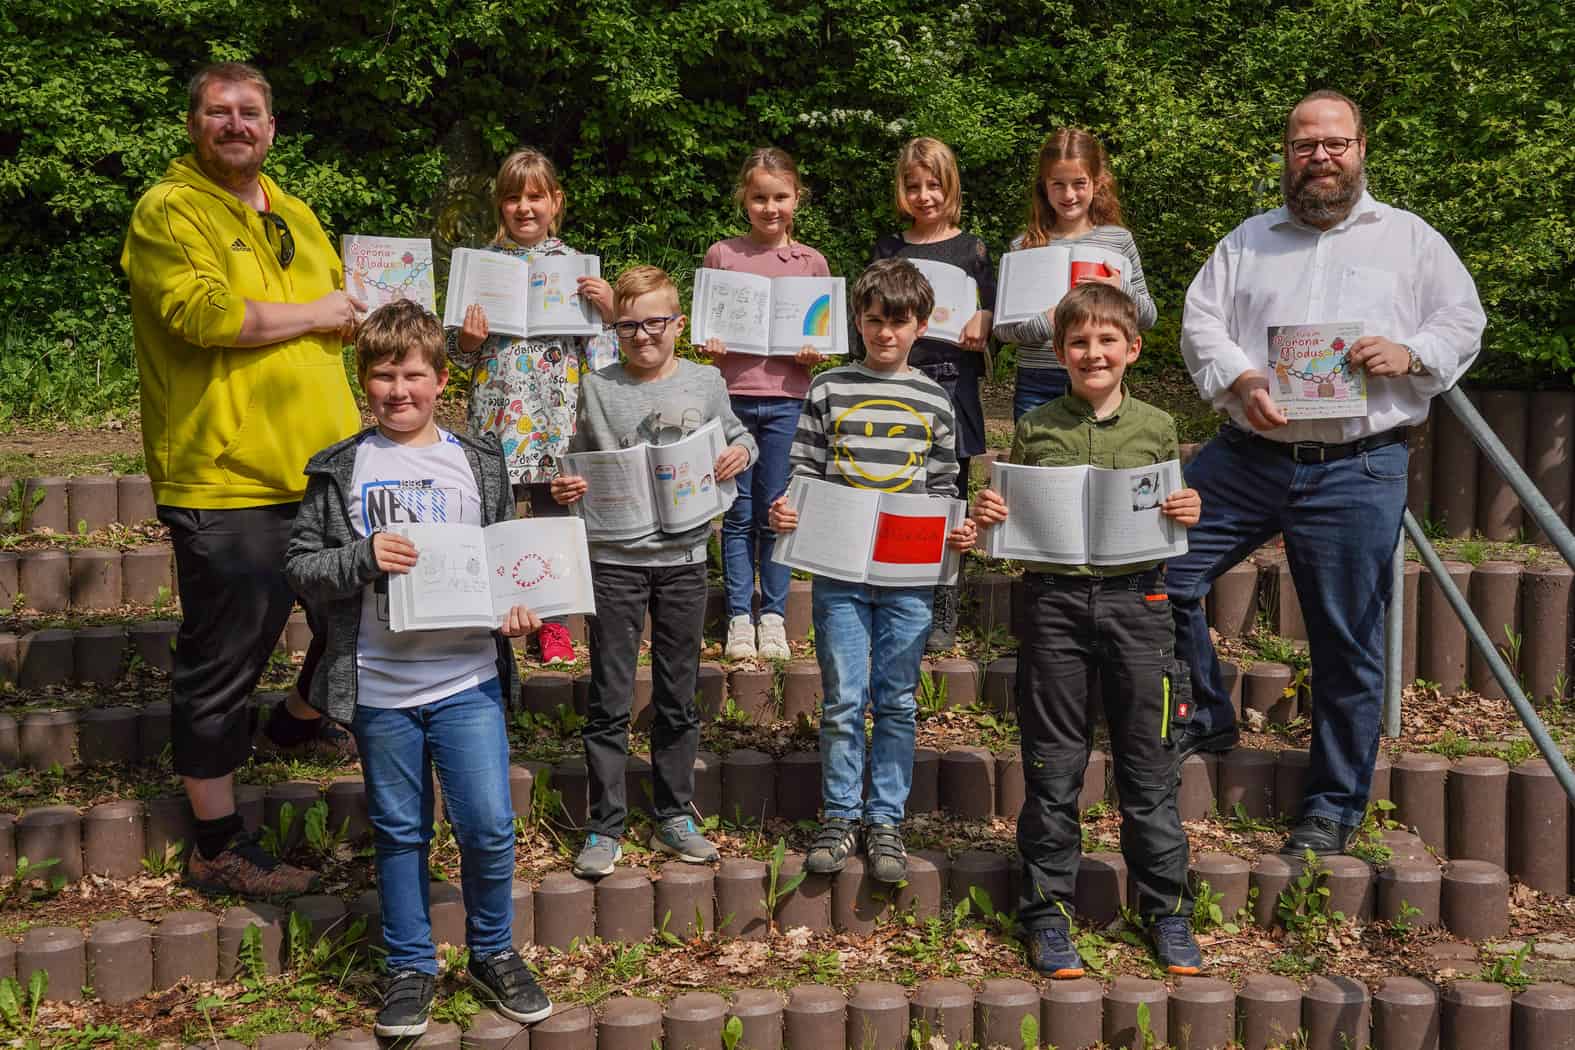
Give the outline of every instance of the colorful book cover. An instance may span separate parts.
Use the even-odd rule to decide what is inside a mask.
[[[346,292],[365,303],[368,311],[401,299],[412,300],[431,312],[435,312],[435,296],[432,243],[429,239],[347,235],[342,238],[341,254],[344,265]]]
[[[1297,325],[1268,326],[1268,367],[1273,376],[1270,389],[1275,401],[1290,420],[1367,416],[1368,411],[1365,373],[1352,367],[1349,360],[1350,347],[1362,335],[1360,323],[1321,323]]]

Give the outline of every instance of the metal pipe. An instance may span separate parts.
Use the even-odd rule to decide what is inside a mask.
[[[1487,424],[1463,392],[1456,385],[1440,395],[1460,420],[1483,453],[1514,490],[1525,512],[1530,515],[1570,566],[1575,567],[1575,536]]]
[[[1385,689],[1383,718],[1385,735],[1392,738],[1400,737],[1402,730],[1402,718],[1403,682],[1401,678],[1403,661],[1405,541],[1403,534],[1398,537],[1392,560],[1392,592],[1387,612],[1385,633],[1386,651]]]
[[[1495,679],[1504,692],[1571,801],[1575,803],[1575,774],[1525,695],[1511,670],[1500,654],[1466,600],[1449,575],[1437,553],[1410,511],[1406,510],[1403,517],[1404,528],[1429,572],[1465,628],[1474,646],[1487,663]]]

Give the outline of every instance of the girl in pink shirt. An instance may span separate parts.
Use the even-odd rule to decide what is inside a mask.
[[[756,463],[737,477],[738,496],[723,521],[722,544],[729,622],[725,657],[789,659],[784,618],[791,570],[770,558],[775,536],[768,523],[769,505],[785,491],[790,470],[789,455],[802,403],[809,386],[811,367],[823,358],[807,346],[794,357],[767,357],[730,351],[720,339],[712,338],[703,345],[726,379],[734,412],[753,436],[760,452]],[[792,239],[794,213],[805,193],[793,158],[779,148],[761,148],[751,153],[740,171],[735,197],[751,224],[747,235],[713,243],[703,259],[704,268],[739,271],[765,277],[831,275],[821,253]],[[751,610],[757,571],[761,591],[758,643]]]

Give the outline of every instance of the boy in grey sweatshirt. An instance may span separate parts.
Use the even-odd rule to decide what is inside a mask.
[[[589,545],[597,613],[589,622],[592,684],[583,735],[588,773],[590,811],[588,837],[573,866],[577,876],[599,877],[610,873],[621,855],[620,841],[626,823],[625,770],[635,671],[646,612],[652,621],[653,724],[651,730],[653,804],[658,824],[649,845],[693,864],[716,860],[717,849],[701,835],[690,813],[700,720],[694,702],[707,588],[706,561],[707,523],[678,534],[655,530],[638,538]],[[675,345],[684,325],[675,284],[659,267],[643,266],[624,271],[615,286],[616,332],[624,360],[583,378],[571,452],[611,450],[677,441],[713,419],[721,419],[728,446],[714,464],[715,480],[724,481],[746,469],[757,455],[755,443],[733,412],[719,371],[675,357]],[[560,504],[571,505],[587,493],[586,478],[564,474],[552,481],[552,494]]]

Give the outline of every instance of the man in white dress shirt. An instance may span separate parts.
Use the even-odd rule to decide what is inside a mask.
[[[1365,811],[1378,744],[1385,666],[1383,627],[1391,586],[1391,561],[1406,501],[1408,428],[1425,422],[1430,399],[1462,377],[1479,350],[1485,319],[1473,281],[1444,238],[1414,214],[1380,203],[1366,193],[1364,166],[1366,144],[1360,109],[1341,93],[1311,92],[1291,111],[1284,134],[1283,207],[1246,220],[1221,241],[1188,289],[1180,349],[1201,395],[1231,418],[1186,471],[1186,481],[1203,496],[1202,520],[1189,531],[1189,553],[1169,564],[1168,585],[1177,627],[1177,655],[1191,667],[1196,705],[1171,732],[1182,757],[1194,751],[1227,751],[1238,736],[1201,604],[1213,580],[1280,532],[1310,640],[1313,702],[1311,755],[1300,816],[1281,852],[1342,853]],[[1366,373],[1369,411],[1361,417],[1289,421],[1277,402],[1267,361],[1270,325],[1360,323],[1363,335],[1350,345],[1349,365]]]

